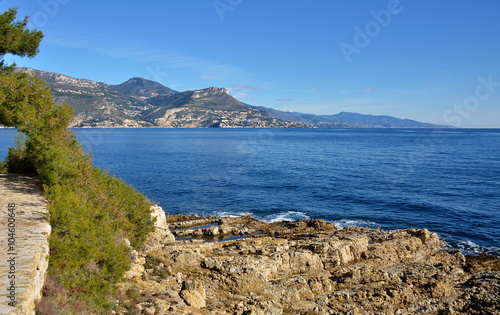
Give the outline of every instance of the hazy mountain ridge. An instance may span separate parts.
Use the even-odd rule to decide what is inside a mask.
[[[448,128],[451,126],[438,125],[429,123],[425,123],[408,119],[402,119],[385,115],[370,115],[347,112],[343,112],[332,115],[317,115],[298,112],[282,111],[266,107],[249,105],[248,106],[254,107],[267,112],[273,117],[287,121],[295,121],[320,127],[331,128]]]
[[[199,90],[178,92],[157,82],[136,77],[115,86],[84,79],[76,79],[65,75],[26,68],[21,68],[18,70],[35,75],[46,81],[53,92],[58,103],[65,102],[75,108],[75,117],[71,127],[220,127],[224,128],[239,127],[282,127],[367,128],[429,128],[446,127],[405,119],[401,119],[389,116],[377,116],[343,112],[335,115],[318,115],[295,112],[287,112],[265,107],[246,104],[239,101],[229,94],[227,89],[214,87]]]
[[[318,116],[324,119],[339,122],[354,124],[358,127],[369,127],[392,128],[424,128],[443,127],[447,126],[440,126],[428,123],[423,123],[418,121],[407,119],[401,119],[385,115],[364,115],[356,113],[346,112],[342,112],[335,115],[324,115]]]

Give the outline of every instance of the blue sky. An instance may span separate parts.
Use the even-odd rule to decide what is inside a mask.
[[[0,10],[15,6],[19,7],[19,18],[28,15],[32,26],[43,31],[45,35],[39,55],[33,59],[15,59],[18,65],[114,84],[118,84],[136,76],[154,80],[179,91],[198,89],[215,86],[228,88],[233,96],[246,103],[286,110],[320,114],[334,114],[343,111],[392,116],[461,127],[500,128],[500,1],[446,0],[439,1],[423,0],[320,0],[314,1],[278,0],[213,0],[109,1],[45,0],[33,1],[1,0]]]

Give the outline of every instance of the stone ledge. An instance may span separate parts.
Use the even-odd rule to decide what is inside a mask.
[[[48,239],[51,232],[51,227],[47,217],[47,204],[37,181],[34,177],[22,175],[0,174],[0,314],[34,314],[35,304],[41,298],[42,290],[48,265],[49,249]],[[11,228],[15,228],[15,235],[9,235],[9,222]],[[15,207],[10,207],[9,204],[15,204]],[[14,236],[12,240],[8,238]]]

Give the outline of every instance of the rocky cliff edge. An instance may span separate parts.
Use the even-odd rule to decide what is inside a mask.
[[[117,302],[122,314],[301,314],[307,315],[320,314],[500,314],[500,258],[488,256],[465,257],[459,250],[443,250],[444,244],[437,235],[426,230],[411,229],[388,231],[358,227],[349,227],[338,231],[333,224],[320,220],[303,220],[295,222],[266,223],[249,217],[233,218],[194,218],[186,216],[165,216],[161,208],[155,207],[153,213],[157,218],[157,228],[144,250],[131,252],[134,263],[126,281],[121,286],[122,298]]]

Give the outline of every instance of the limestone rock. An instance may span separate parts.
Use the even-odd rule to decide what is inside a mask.
[[[247,217],[199,219],[185,218],[187,223],[178,222],[176,233],[203,238],[164,243],[154,252],[165,261],[170,273],[160,280],[156,277],[133,277],[124,287],[136,286],[142,289],[138,303],[144,306],[141,312],[154,308],[158,314],[496,314],[500,307],[500,258],[489,256],[478,258],[465,257],[457,250],[442,250],[443,244],[436,234],[426,230],[411,229],[388,231],[358,227],[351,227],[338,231],[333,224],[320,220],[302,220],[295,222],[283,222],[267,223]],[[233,240],[220,241],[229,234],[241,238]],[[205,241],[207,236],[217,236],[216,241]]]
[[[170,244],[175,242],[175,237],[171,232],[166,221],[165,211],[159,206],[151,206],[151,215],[155,222],[155,230],[149,235],[148,240],[145,245],[148,251],[152,252],[157,251],[161,251],[166,244]]]
[[[179,295],[181,296],[187,305],[197,308],[202,308],[206,306],[206,293],[200,281],[196,280],[189,280],[183,282],[181,290]]]
[[[125,278],[128,280],[138,277],[136,278],[141,278],[145,271],[144,265],[146,260],[142,257],[138,257],[137,255],[136,259],[132,260],[131,263],[131,267],[125,274]]]

